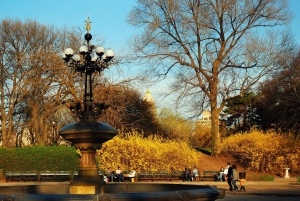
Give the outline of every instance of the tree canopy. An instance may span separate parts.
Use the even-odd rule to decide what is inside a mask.
[[[161,78],[168,76],[176,78],[171,91],[178,93],[178,104],[182,103],[190,109],[192,115],[200,115],[203,109],[209,108],[212,115],[212,156],[217,155],[220,141],[219,126],[219,115],[227,101],[244,93],[257,83],[265,75],[276,69],[279,60],[284,63],[285,48],[289,43],[289,38],[278,29],[288,21],[290,17],[287,1],[281,0],[251,0],[247,1],[231,0],[150,0],[137,0],[137,6],[133,8],[129,15],[128,22],[133,25],[144,30],[133,39],[133,50],[138,61],[144,60],[148,62],[146,74]]]
[[[295,55],[291,55],[291,61],[285,65],[283,65],[281,70],[275,73],[270,79],[266,80],[260,85],[259,90],[259,97],[257,105],[257,112],[261,117],[262,120],[261,125],[264,130],[273,129],[280,132],[289,132],[294,133],[295,136],[299,136],[300,122],[300,109],[299,105],[300,95],[300,51]]]
[[[144,133],[145,138],[146,137],[153,134],[161,134],[161,127],[157,119],[156,114],[156,109],[154,104],[143,99],[141,95],[138,90],[132,87],[122,84],[115,84],[103,82],[102,84],[96,86],[94,92],[95,102],[104,103],[110,106],[107,110],[103,111],[102,115],[97,119],[100,121],[106,122],[123,132],[129,132],[133,130],[139,131],[140,133]]]
[[[61,75],[65,75],[58,54],[61,48],[61,42],[60,37],[61,32],[53,27],[48,27],[35,21],[29,20],[23,22],[19,20],[5,19],[0,23],[0,74],[1,112],[2,136],[5,147],[9,139],[24,127],[28,127],[35,134],[39,143],[43,144],[47,137],[47,122],[55,110],[55,106],[59,105],[62,99],[66,93],[62,93],[64,89],[62,83],[58,86],[59,81],[66,79],[61,79]]]

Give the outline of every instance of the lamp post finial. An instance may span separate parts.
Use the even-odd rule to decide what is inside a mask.
[[[90,18],[89,20],[89,16],[88,14],[87,19],[85,22],[86,22],[85,26],[88,34],[89,32],[90,34],[91,25]]]

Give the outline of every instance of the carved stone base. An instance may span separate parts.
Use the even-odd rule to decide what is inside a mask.
[[[86,176],[82,177],[78,176],[80,177],[75,177],[73,181],[72,181],[70,185],[70,189],[69,193],[72,194],[104,194],[105,192],[105,186],[106,184],[103,179],[103,176]]]
[[[70,185],[70,189],[69,193],[72,194],[104,194],[105,187],[103,186],[74,186]]]

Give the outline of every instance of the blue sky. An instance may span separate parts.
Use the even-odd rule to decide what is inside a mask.
[[[89,13],[92,23],[92,34],[101,34],[105,39],[105,46],[116,50],[127,46],[126,42],[127,38],[139,31],[126,23],[126,18],[129,12],[136,3],[136,0],[88,0],[86,1],[78,0],[7,0],[1,2],[0,11],[0,18],[1,20],[7,17],[12,18],[17,18],[22,20],[27,19],[34,19],[43,24],[50,25],[52,24],[58,27],[65,25],[79,27],[84,27],[84,21]],[[300,45],[300,0],[290,0],[291,5],[290,9],[294,12],[295,16],[292,22],[291,27],[297,41]]]
[[[88,14],[92,23],[91,35],[100,34],[101,37],[105,39],[104,47],[113,49],[117,53],[128,46],[127,41],[132,35],[138,33],[138,30],[127,24],[126,19],[129,12],[136,4],[136,0],[88,0],[84,1],[80,0],[7,0],[1,1],[0,12],[0,20],[7,18],[17,18],[21,20],[30,19],[36,20],[40,23],[47,25],[54,25],[57,27],[61,27],[65,25],[72,27],[79,27],[84,28],[84,22],[86,18]],[[290,0],[291,5],[290,8],[294,14],[294,18],[290,26],[297,42],[300,46],[300,0]],[[150,90],[157,102],[163,97],[158,97],[157,93],[157,89],[161,89],[161,87],[151,87]],[[146,91],[149,86],[146,86],[141,92]]]
[[[300,0],[290,0],[290,8],[294,15],[294,17],[291,23],[291,29],[294,34],[295,34],[295,38],[298,44],[300,45]]]
[[[8,0],[1,2],[0,11],[0,19],[9,18],[17,18],[21,20],[30,19],[36,20],[40,23],[47,25],[53,25],[60,27],[66,25],[70,27],[79,27],[84,28],[84,25],[87,15],[90,15],[90,20],[92,24],[91,34],[100,34],[105,40],[104,46],[116,50],[120,48],[120,46],[125,47],[126,45],[126,39],[137,31],[131,26],[126,23],[126,18],[130,10],[135,4],[136,0],[88,0],[86,1],[78,0]]]

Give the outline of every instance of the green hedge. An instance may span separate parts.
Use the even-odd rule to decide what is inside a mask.
[[[247,178],[246,179],[250,181],[274,181],[275,177],[272,175],[266,174],[260,173],[262,174],[257,174],[247,175]]]
[[[0,149],[0,169],[2,169],[6,172],[13,171],[37,171],[35,172],[44,171],[72,171],[77,170],[80,162],[79,160],[79,156],[76,151],[74,147],[63,147],[55,146],[51,147],[33,146],[34,147],[18,148]]]

